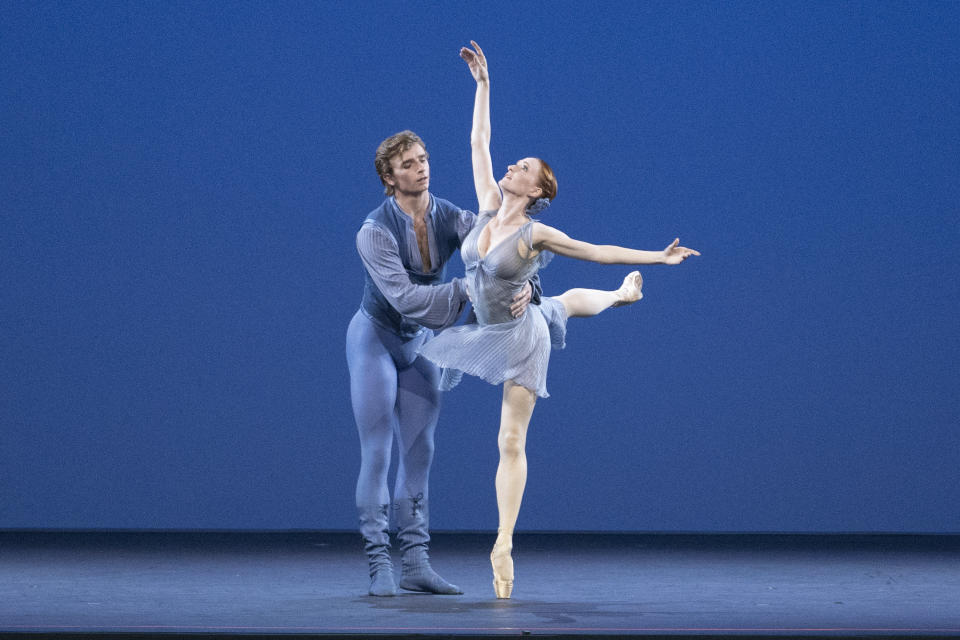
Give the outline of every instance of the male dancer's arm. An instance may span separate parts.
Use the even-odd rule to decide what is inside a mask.
[[[367,271],[382,294],[399,313],[417,323],[432,329],[442,329],[454,324],[462,312],[468,299],[463,279],[455,278],[449,282],[437,285],[419,285],[411,282],[401,260],[396,242],[389,233],[374,224],[365,223],[357,234],[357,249]]]

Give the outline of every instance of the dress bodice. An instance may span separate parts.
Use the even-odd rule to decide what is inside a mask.
[[[419,353],[444,369],[440,386],[444,391],[454,388],[464,371],[498,386],[508,380],[533,391],[540,397],[547,397],[546,378],[551,349],[562,349],[565,343],[567,315],[564,305],[556,298],[542,297],[540,304],[530,304],[519,318],[513,318],[510,309],[511,300],[553,256],[549,251],[532,252],[532,233],[534,222],[530,221],[489,249],[483,259],[478,255],[479,234],[497,213],[488,211],[481,213],[472,231],[464,239],[460,252],[466,267],[466,280],[473,304],[476,321],[448,328],[422,347]],[[519,254],[521,245],[531,249],[526,259]]]
[[[465,267],[466,278],[477,318],[481,324],[497,324],[514,320],[509,308],[513,299],[548,260],[548,251],[523,258],[518,251],[518,241],[532,249],[531,235],[534,221],[530,221],[495,245],[491,246],[484,257],[479,257],[478,244],[480,234],[494,216],[495,212],[481,212],[476,224],[464,241],[461,252]]]

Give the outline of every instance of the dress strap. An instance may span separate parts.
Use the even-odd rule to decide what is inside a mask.
[[[532,238],[532,234],[533,224],[537,221],[530,220],[523,225],[520,229],[520,235],[522,240],[524,244],[528,249],[533,250]]]
[[[538,221],[534,220],[530,220],[520,228],[520,235],[524,244],[529,250],[533,251],[532,234],[533,227]],[[549,251],[543,250],[534,258],[539,261],[539,268],[546,267],[553,258],[555,254]]]

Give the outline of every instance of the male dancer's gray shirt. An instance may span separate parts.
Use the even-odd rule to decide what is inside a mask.
[[[372,282],[382,295],[404,320],[400,323],[368,305],[361,306],[366,315],[379,325],[398,334],[411,337],[420,331],[419,325],[434,329],[441,329],[454,324],[462,312],[468,299],[463,279],[455,278],[448,282],[426,285],[413,282],[412,276],[423,271],[423,263],[411,218],[401,212],[391,197],[382,205],[389,209],[392,219],[401,223],[397,226],[404,237],[396,238],[383,224],[368,218],[359,231],[356,238],[358,252]],[[476,214],[466,210],[458,210],[453,217],[453,228],[445,231],[454,231],[460,244],[476,223]],[[430,262],[441,273],[449,256],[441,256],[436,242],[429,242]],[[428,238],[437,238],[434,218],[429,212],[426,218]],[[437,204],[450,204],[441,200]]]

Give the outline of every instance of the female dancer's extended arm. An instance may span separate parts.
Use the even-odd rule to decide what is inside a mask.
[[[471,137],[473,175],[480,211],[499,209],[501,202],[501,194],[493,173],[490,151],[491,128],[490,119],[490,83],[486,59],[481,48],[475,42],[471,41],[474,50],[463,46],[459,55],[466,61],[477,84],[475,99]]]
[[[648,251],[632,249],[613,245],[596,245],[571,238],[561,231],[538,222],[533,226],[531,239],[534,248],[538,250],[549,250],[557,254],[582,260],[606,264],[625,264],[629,265],[652,264],[677,265],[692,255],[700,256],[700,252],[678,245],[680,239],[676,239],[662,251]]]

